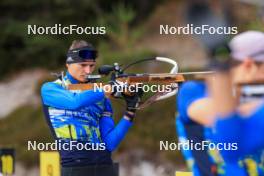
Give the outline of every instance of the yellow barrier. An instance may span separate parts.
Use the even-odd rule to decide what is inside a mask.
[[[15,166],[14,168],[15,164],[15,153],[14,149],[6,148],[2,148],[4,149],[0,149],[0,176],[2,172],[3,175],[10,175],[14,174]]]
[[[193,176],[192,172],[184,172],[176,171],[175,176]]]
[[[60,157],[58,152],[40,152],[40,176],[61,176],[60,171]]]

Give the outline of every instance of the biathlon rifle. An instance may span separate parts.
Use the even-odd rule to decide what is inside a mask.
[[[165,99],[175,95],[178,90],[178,84],[185,81],[187,75],[200,75],[211,74],[211,71],[199,72],[190,72],[178,73],[178,65],[176,61],[169,58],[161,57],[152,57],[154,58],[149,58],[136,61],[129,64],[123,67],[116,63],[112,65],[105,65],[101,66],[98,70],[99,75],[87,75],[87,79],[88,83],[80,84],[72,84],[68,85],[68,89],[72,91],[77,91],[90,90],[95,89],[95,87],[105,86],[110,84],[115,83],[124,87],[131,86],[135,84],[153,84],[166,85],[170,84],[172,89],[161,92],[158,92],[153,95],[143,102],[142,101],[138,109],[141,109],[157,101]],[[125,72],[130,66],[147,61],[154,61],[165,62],[172,65],[172,68],[166,73],[127,73]],[[123,93],[129,94],[130,92],[117,92],[113,93],[113,88],[104,93],[109,97],[120,98]],[[105,84],[98,82],[97,81],[105,76],[107,76],[110,75],[110,81]]]

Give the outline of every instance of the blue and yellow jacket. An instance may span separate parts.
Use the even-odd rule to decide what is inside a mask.
[[[245,146],[249,146],[253,144],[262,143],[257,141],[264,141],[263,138],[256,140],[253,135],[256,134],[261,134],[261,128],[259,128],[259,132],[253,129],[256,128],[256,124],[261,122],[250,123],[255,125],[250,128],[252,133],[249,133],[253,136],[248,135],[247,130],[242,131],[240,126],[238,125],[237,119],[229,118],[229,121],[236,121],[236,126],[230,122],[228,126],[227,123],[228,120],[218,123],[216,127],[210,128],[206,127],[191,120],[187,112],[188,107],[195,101],[199,99],[207,96],[207,87],[203,82],[193,81],[189,81],[181,85],[177,100],[177,105],[179,113],[176,119],[177,132],[179,137],[179,142],[184,142],[191,139],[195,143],[200,143],[206,140],[212,142],[218,141],[225,142],[236,142],[241,143],[241,139],[245,139]],[[227,176],[231,175],[248,176],[263,176],[263,162],[264,156],[262,151],[252,152],[254,155],[245,154],[243,158],[236,157],[232,162],[226,162],[228,158],[235,158],[231,156],[237,156],[241,154],[241,150],[233,151],[225,151],[209,150],[205,151],[197,150],[181,150],[187,162],[188,167],[194,174],[194,176],[203,176],[207,175],[209,176],[218,175]],[[263,117],[263,113],[259,112],[258,118]],[[227,137],[233,137],[232,140]],[[247,136],[242,134],[247,133]],[[251,143],[248,141],[255,141]],[[248,149],[244,150],[248,152]]]
[[[80,166],[100,164],[112,164],[111,152],[115,150],[125,136],[132,124],[131,122],[123,118],[119,122],[116,127],[112,118],[112,113],[113,113],[110,100],[106,98],[101,90],[71,91],[67,90],[67,86],[70,84],[74,84],[79,83],[68,72],[65,77],[58,79],[53,82],[48,82],[43,85],[41,89],[41,93],[45,115],[49,126],[53,135],[54,139],[62,141],[64,143],[69,143],[72,141],[77,141],[82,143],[99,144],[105,144],[105,150],[78,150],[74,149],[70,150],[60,150],[61,160],[62,166]]]
[[[215,142],[220,143],[237,143],[238,147],[238,150],[232,151],[221,151],[222,155],[227,163],[231,165],[235,163],[236,161],[240,160],[240,164],[247,166],[249,175],[258,176],[264,176],[264,140],[263,136],[264,120],[264,101],[260,107],[259,107],[247,117],[243,117],[239,112],[234,112],[229,115],[225,118],[221,118],[216,122],[214,138]],[[257,173],[254,171],[257,170]]]

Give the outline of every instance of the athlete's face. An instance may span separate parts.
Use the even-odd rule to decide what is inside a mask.
[[[252,59],[248,58],[249,59],[245,59],[242,63],[235,67],[231,70],[233,82],[236,83],[250,82],[258,80],[263,80],[264,78],[264,64],[259,65],[255,63]]]
[[[92,61],[88,61],[88,62],[75,63],[71,64],[67,64],[67,67],[70,74],[77,80],[81,82],[86,82],[86,75],[88,75],[92,73],[95,69],[96,62]]]

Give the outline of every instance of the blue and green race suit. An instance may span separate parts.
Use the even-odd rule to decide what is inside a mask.
[[[86,147],[82,150],[78,150],[75,148],[68,150],[61,149],[60,152],[62,166],[66,167],[77,166],[81,166],[103,164],[112,164],[111,152],[115,150],[125,136],[132,124],[131,122],[123,118],[119,122],[116,126],[112,117],[112,113],[113,113],[110,100],[105,97],[103,90],[68,91],[66,87],[70,84],[75,84],[79,82],[75,79],[67,72],[66,76],[53,82],[44,83],[41,89],[41,93],[45,115],[49,126],[53,135],[54,139],[63,143],[69,143],[72,141],[76,141],[85,144],[100,144],[97,146],[106,146],[99,149],[95,147],[91,150],[86,150]]]
[[[235,160],[237,162],[228,163],[224,162],[223,158],[225,159],[219,151],[210,150],[204,151],[198,150],[182,150],[183,154],[187,161],[189,167],[193,172],[195,176],[214,175],[223,175],[230,176],[228,175],[251,176],[258,176],[262,175],[260,168],[261,160],[259,160],[261,155],[256,154],[254,157],[249,155],[243,158]],[[188,107],[195,101],[201,98],[207,97],[207,89],[206,85],[202,82],[194,81],[190,81],[181,85],[178,95],[177,99],[177,103],[179,114],[176,120],[177,131],[179,136],[179,141],[183,142],[187,140],[192,140],[195,144],[206,140],[206,141],[215,142],[215,132],[218,131],[214,128],[205,127],[191,120],[187,113]],[[233,125],[227,126],[223,125],[221,130],[227,133],[234,127]],[[229,154],[233,152],[235,151],[229,151]],[[215,167],[217,168],[214,174]],[[241,135],[236,136],[239,138]]]
[[[261,106],[260,106],[253,112],[247,117],[243,117],[239,112],[234,112],[228,115],[225,118],[221,117],[216,123],[215,127],[216,131],[214,135],[214,139],[216,143],[237,143],[237,150],[233,151],[224,151],[226,150],[221,151],[222,155],[226,162],[232,165],[238,161],[242,159],[249,167],[249,172],[253,173],[254,169],[258,169],[258,176],[264,176],[264,139],[263,135],[264,123],[264,101]]]
[[[211,132],[211,129],[204,126],[192,120],[189,116],[187,112],[189,106],[195,101],[199,99],[207,96],[206,91],[206,87],[204,83],[195,81],[188,81],[190,82],[183,83],[180,87],[177,98],[177,102],[178,114],[176,118],[176,125],[178,137],[180,143],[193,142],[194,144],[209,140],[208,137]],[[211,151],[210,153],[206,150],[196,150],[180,149],[187,163],[188,168],[192,171],[194,176],[213,176],[220,172],[220,168],[218,172],[217,169],[217,163],[220,165],[223,163],[221,159],[218,155],[217,151]],[[215,162],[216,159],[218,162]]]

